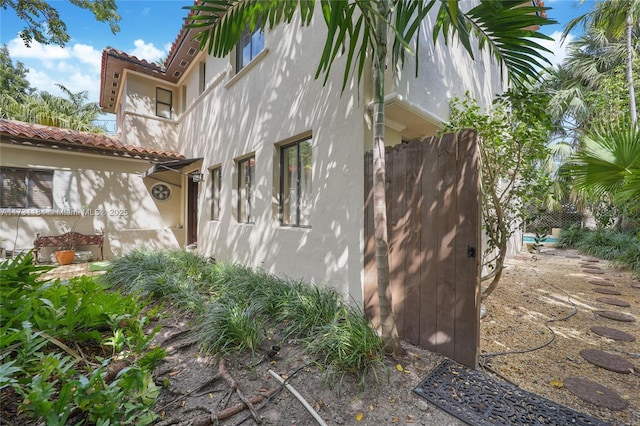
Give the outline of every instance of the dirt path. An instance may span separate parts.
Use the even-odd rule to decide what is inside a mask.
[[[500,287],[487,301],[488,316],[482,320],[481,343],[483,352],[490,353],[524,350],[542,345],[551,340],[552,334],[545,324],[549,320],[569,318],[549,323],[556,336],[551,344],[531,352],[492,357],[486,360],[492,368],[504,377],[525,389],[579,411],[585,412],[615,424],[640,424],[640,378],[637,374],[614,372],[590,363],[584,358],[585,350],[598,350],[622,357],[640,371],[640,327],[637,322],[621,322],[602,317],[596,312],[605,310],[640,320],[640,289],[633,287],[639,283],[633,280],[630,273],[617,270],[607,262],[597,262],[587,256],[579,256],[575,251],[547,249],[539,255],[522,254],[510,260]],[[579,399],[564,386],[566,378],[582,378],[591,380],[617,393],[628,405],[625,409],[613,411]],[[618,330],[636,338],[634,342],[605,338],[591,329],[598,327]],[[618,306],[603,302],[603,298],[613,298],[627,302],[629,306]],[[600,293],[604,289],[619,293],[610,295]]]

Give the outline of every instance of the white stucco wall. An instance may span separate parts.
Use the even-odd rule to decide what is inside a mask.
[[[53,193],[54,211],[40,211],[27,210],[19,213],[12,209],[0,209],[0,234],[5,241],[4,245],[7,250],[27,250],[32,248],[36,233],[43,235],[58,235],[74,227],[77,232],[92,234],[104,229],[105,235],[104,258],[120,256],[136,247],[179,247],[173,231],[180,223],[180,204],[181,196],[177,195],[174,203],[156,201],[150,195],[149,189],[152,182],[142,179],[139,174],[149,168],[149,163],[145,161],[33,148],[10,146],[2,144],[2,166],[9,167],[54,170]],[[97,256],[99,252],[96,248],[87,247]],[[44,250],[45,260],[52,250]]]

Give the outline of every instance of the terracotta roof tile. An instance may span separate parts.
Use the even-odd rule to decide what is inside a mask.
[[[38,142],[51,147],[55,145],[55,142],[59,142],[70,148],[74,148],[80,151],[89,149],[92,150],[105,151],[98,153],[110,154],[121,154],[133,157],[149,157],[172,158],[177,159],[185,157],[177,153],[143,147],[133,146],[125,146],[117,139],[108,135],[77,131],[73,130],[16,121],[3,119],[0,119],[0,134],[13,136],[17,138]]]

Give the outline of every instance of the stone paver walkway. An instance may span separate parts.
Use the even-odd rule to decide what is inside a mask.
[[[616,392],[588,379],[575,377],[566,377],[564,381],[564,386],[577,397],[590,403],[616,411],[623,410],[628,406],[628,402]],[[636,368],[629,360],[617,354],[597,349],[583,349],[579,354],[588,362],[601,368],[620,374],[637,373]],[[582,271],[588,275],[588,283],[593,284],[593,292],[600,294],[623,295],[618,290],[610,289],[616,285],[608,282],[608,278],[598,276],[605,275],[607,271],[599,266],[599,260],[592,258],[587,258],[581,263]],[[636,341],[634,336],[620,330],[595,325],[590,330],[604,338],[609,338],[619,342],[627,342]],[[618,311],[596,311],[594,318],[604,321],[611,320],[625,322],[636,322],[634,316]],[[628,301],[607,297],[596,297],[595,301],[606,304],[624,308],[633,306]]]

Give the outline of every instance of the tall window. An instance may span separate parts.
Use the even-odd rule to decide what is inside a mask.
[[[216,167],[211,170],[211,191],[212,189],[211,198],[211,220],[220,220],[220,205],[221,183],[221,167]]]
[[[53,208],[53,171],[47,170],[38,170],[11,168],[0,168],[0,208],[28,208],[49,209]]]
[[[253,156],[248,158],[238,161],[238,221],[242,223],[254,223],[255,219],[255,215],[254,211],[255,205],[255,190],[254,186],[255,166],[255,156]]]
[[[166,118],[171,118],[172,100],[172,92],[161,88],[156,88],[156,116]]]
[[[259,21],[252,33],[249,26],[244,30],[236,48],[236,73],[240,71],[243,68],[264,49],[264,34],[262,30],[262,25]]]
[[[312,204],[312,137],[282,147],[280,158],[280,220],[283,225],[298,226],[305,227],[310,225],[310,216]]]
[[[201,62],[199,65],[199,94],[201,94],[205,91],[206,87],[206,62]]]

